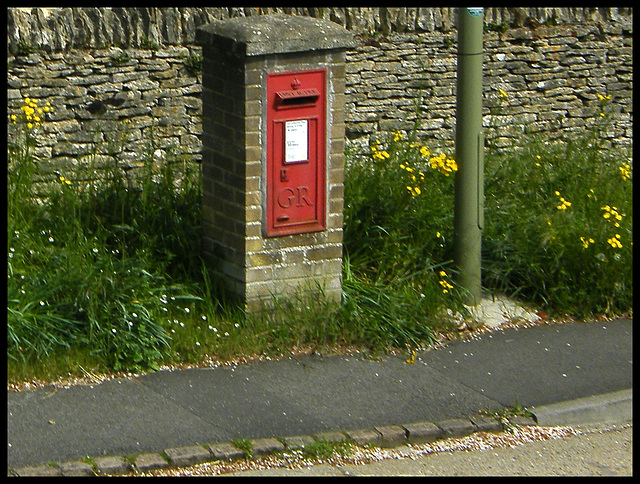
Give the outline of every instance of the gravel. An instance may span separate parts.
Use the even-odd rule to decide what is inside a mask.
[[[553,427],[521,426],[508,431],[498,432],[477,432],[471,435],[459,438],[451,438],[420,445],[406,445],[392,449],[362,446],[353,446],[351,454],[346,457],[334,456],[328,459],[310,459],[305,457],[303,451],[297,450],[250,460],[243,459],[229,462],[217,461],[200,464],[184,468],[157,470],[136,475],[143,476],[168,476],[175,477],[198,476],[209,476],[275,468],[301,469],[323,464],[327,464],[336,467],[347,465],[359,465],[389,459],[414,459],[431,454],[446,452],[482,450],[504,447],[514,447],[537,441],[565,438],[585,432],[571,427]]]

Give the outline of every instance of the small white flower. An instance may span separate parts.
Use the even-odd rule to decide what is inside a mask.
[[[187,307],[183,309],[186,311],[184,312],[189,313],[190,312],[190,308]]]
[[[202,315],[202,320],[206,321],[207,319],[206,315]]]
[[[133,312],[132,315],[135,319],[136,318],[138,317],[137,313]]]
[[[97,254],[98,253],[98,249],[97,248],[93,248],[92,251],[92,252]]]

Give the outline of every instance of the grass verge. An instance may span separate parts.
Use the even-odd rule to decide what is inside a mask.
[[[7,334],[8,380],[14,382],[107,372],[152,370],[163,365],[196,364],[213,358],[220,360],[265,354],[278,355],[300,348],[334,349],[354,346],[372,352],[430,346],[441,333],[456,330],[448,311],[465,312],[452,258],[454,177],[458,165],[445,151],[434,151],[408,133],[394,132],[372,139],[368,146],[347,151],[345,177],[343,300],[339,305],[302,295],[273,302],[277,310],[249,317],[222,297],[217,282],[199,258],[201,181],[199,166],[170,151],[164,160],[157,160],[152,139],[141,159],[138,176],[130,177],[120,164],[89,153],[72,173],[57,173],[34,154],[39,124],[33,116],[39,109],[35,101],[26,99],[24,108],[11,121],[16,123],[8,147],[8,225]],[[629,154],[604,148],[592,132],[582,139],[550,144],[531,138],[521,147],[488,151],[486,156],[485,229],[483,236],[483,285],[486,290],[520,298],[555,316],[600,317],[632,312],[632,163]]]

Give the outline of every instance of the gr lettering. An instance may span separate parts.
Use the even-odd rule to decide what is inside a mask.
[[[296,188],[286,187],[279,192],[277,200],[279,206],[284,209],[290,208],[295,203],[295,207],[301,207],[305,205],[310,206],[314,206],[310,199],[309,201],[308,194],[309,188],[305,186],[297,187]]]

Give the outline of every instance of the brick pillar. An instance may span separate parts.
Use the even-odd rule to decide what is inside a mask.
[[[345,49],[356,45],[352,35],[336,23],[310,18],[285,15],[243,17],[215,22],[197,31],[197,38],[203,49],[202,95],[203,103],[203,198],[202,213],[204,258],[224,282],[229,292],[240,297],[249,312],[258,309],[274,297],[280,297],[306,290],[339,302],[341,295],[345,98]],[[319,231],[272,237],[266,236],[267,156],[267,74],[313,69],[326,69],[326,135],[325,160],[326,201],[325,226]]]

